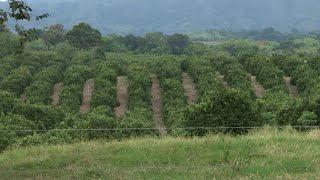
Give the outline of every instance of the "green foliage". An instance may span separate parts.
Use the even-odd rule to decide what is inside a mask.
[[[152,82],[151,78],[150,73],[147,68],[137,64],[133,64],[128,68],[127,73],[129,81],[129,89],[128,87],[129,95],[129,108],[131,109],[139,107],[150,109],[151,101],[151,90]]]
[[[68,60],[67,64],[68,63],[70,63],[70,60],[74,57],[77,52],[77,49],[76,48],[71,46],[70,44],[66,43],[61,43],[57,45],[54,50],[56,54],[57,57],[64,60]]]
[[[85,81],[91,78],[92,76],[91,69],[88,67],[84,65],[73,65],[75,66],[68,67],[65,72],[64,77],[64,83],[67,85],[73,85],[71,84],[79,85],[83,85]]]
[[[146,51],[154,53],[165,53],[169,52],[169,48],[167,40],[163,33],[157,32],[153,32],[155,33],[148,33],[145,35],[146,43]]]
[[[224,89],[223,86],[221,79],[218,79],[217,75],[215,71],[211,66],[209,62],[204,59],[188,59],[187,61],[189,64],[187,68],[186,67],[186,72],[193,78],[197,85],[198,94],[200,98],[198,99],[202,99],[205,93],[211,90],[216,89]]]
[[[79,23],[78,25],[74,26],[71,30],[66,33],[66,38],[67,40],[71,45],[80,49],[88,49],[101,45],[102,41],[102,37],[100,32],[96,29],[93,29],[89,24],[83,23]]]
[[[319,85],[319,82],[317,73],[313,70],[308,65],[304,63],[296,67],[296,69],[292,72],[293,76],[292,77],[294,81],[294,84],[296,84],[298,88],[300,93],[306,96],[311,96],[316,95],[317,90]]]
[[[66,86],[65,86],[62,92],[61,96],[60,105],[63,109],[68,110],[75,111],[73,112],[78,112],[81,104],[82,104],[83,92],[82,93],[83,88],[83,84],[82,86],[78,85],[72,85],[74,84]]]
[[[52,129],[54,128],[56,124],[63,120],[65,115],[62,109],[57,108],[53,108],[49,106],[30,104],[21,104],[16,107],[16,109],[14,109],[14,113],[17,114],[22,115],[36,124],[38,129]]]
[[[129,103],[128,101],[129,110],[128,114],[121,120],[120,127],[125,128],[133,128],[137,127],[142,128],[150,128],[154,126],[152,121],[151,100],[151,90],[152,82],[151,78],[150,73],[146,67],[139,64],[131,64],[127,70],[127,74],[129,83],[128,87],[129,95]],[[128,135],[143,134],[147,133],[149,132],[137,131],[131,131],[131,132],[124,133]]]
[[[196,44],[195,46],[191,46],[194,44],[189,40],[188,36],[181,34],[166,35],[162,33],[158,32],[148,33],[144,36],[146,37],[135,36],[131,34],[124,36],[109,36],[104,39],[104,44],[103,48],[108,52],[124,52],[128,51],[136,53],[146,53],[163,54],[167,54],[167,53],[175,55],[180,55],[184,53],[199,53],[203,55],[204,51],[200,49],[202,44]]]
[[[113,129],[117,127],[117,121],[115,118],[105,115],[98,114],[94,112],[91,112],[87,114],[86,113],[85,117],[81,118],[81,122],[79,119],[75,124],[75,128],[82,129]],[[82,140],[83,140],[103,139],[101,138],[109,139],[116,136],[114,136],[114,132],[110,131],[89,131],[81,133],[81,136]]]
[[[12,111],[18,102],[17,101],[15,98],[15,94],[14,96],[13,94],[6,91],[0,91],[0,114],[7,114]]]
[[[256,112],[257,114],[261,114],[262,116],[260,121],[265,124],[272,125],[293,125],[295,124],[293,120],[296,116],[297,113],[299,113],[299,107],[293,99],[288,96],[288,94],[280,89],[273,89],[267,91],[263,98],[256,101]],[[263,116],[268,115],[267,118]],[[270,118],[270,116],[272,117],[274,118]]]
[[[50,104],[51,102],[51,97],[53,90],[52,90],[55,83],[59,82],[62,80],[62,76],[63,72],[62,68],[56,65],[54,65],[44,69],[34,77],[34,79],[31,85],[27,87],[26,91],[27,93],[27,99],[32,103],[41,103]]]
[[[47,46],[47,47],[54,46],[65,41],[65,36],[64,38],[65,31],[64,26],[61,24],[54,24],[56,25],[52,25],[46,28],[45,29],[44,33],[42,37],[42,38]]]
[[[179,122],[180,117],[181,109],[187,106],[187,98],[184,94],[184,90],[183,86],[181,64],[177,59],[173,58],[165,58],[167,59],[162,59],[157,62],[156,66],[156,70],[158,78],[160,82],[161,89],[163,101],[163,105],[164,119],[165,123],[169,126],[180,126],[180,120]]]
[[[93,66],[95,77],[95,88],[91,102],[91,106],[94,107],[99,107],[104,106],[108,107],[113,110],[116,105],[117,100],[116,99],[116,90],[117,92],[116,86],[117,78],[117,74],[114,69],[112,69],[108,63],[98,63],[94,68]]]
[[[261,45],[256,46],[253,41],[245,41],[245,47],[239,46],[243,41],[230,43],[231,56],[222,45],[210,53],[204,44],[187,42],[186,37],[176,34],[171,36],[160,33],[151,33],[143,37],[131,35],[112,37],[107,37],[106,43],[112,40],[113,45],[80,50],[67,43],[59,43],[50,51],[42,51],[43,45],[36,47],[29,46],[23,54],[17,55],[11,55],[11,51],[0,57],[0,132],[4,137],[0,138],[0,151],[12,145],[21,145],[50,143],[54,144],[78,142],[82,140],[103,139],[111,140],[127,138],[133,136],[158,135],[157,130],[133,130],[129,128],[155,128],[151,106],[152,73],[156,75],[160,83],[163,113],[163,119],[167,127],[173,129],[169,134],[180,135],[188,134],[200,135],[207,134],[209,130],[194,130],[183,132],[175,127],[185,127],[210,126],[214,127],[227,126],[242,126],[239,128],[225,129],[221,128],[218,132],[246,133],[241,127],[267,125],[275,126],[292,125],[310,126],[319,125],[320,109],[320,102],[319,57],[313,53],[309,55],[297,53],[292,54],[273,49],[262,50]],[[129,89],[129,110],[123,118],[115,118],[114,109],[117,105],[116,92],[117,76],[127,76]],[[195,81],[199,98],[197,104],[188,106],[182,79],[183,72],[188,73]],[[96,81],[88,113],[80,113],[79,109],[83,100],[83,85],[87,80],[92,78]],[[253,90],[248,73],[257,76],[257,80],[265,87],[266,92],[263,98],[256,99]],[[59,106],[50,106],[53,86],[56,82],[64,82],[64,88],[60,97]],[[282,76],[291,76],[293,85],[297,85],[300,97],[296,98],[290,97]],[[70,129],[65,132],[56,131],[42,132],[19,132],[1,131],[9,129]],[[83,129],[126,128],[121,131],[71,131],[75,128]],[[128,53],[105,53],[106,49],[114,45]],[[24,102],[17,98],[26,90],[28,99]],[[6,41],[3,49],[10,48],[10,44],[6,45]],[[177,46],[180,51],[173,51]],[[176,52],[180,56],[173,56]]]
[[[249,127],[261,125],[261,123],[257,121],[255,113],[253,110],[251,100],[249,100],[245,94],[239,91],[233,89],[229,90],[225,89],[225,90],[212,91],[208,91],[208,92],[199,104],[189,106],[183,113],[183,122],[186,127]],[[236,128],[232,128],[226,129],[220,128],[222,129],[216,129],[217,132],[224,132],[241,133],[246,131],[246,129]],[[211,130],[202,129],[204,130],[189,130],[189,133],[196,135],[204,135]],[[215,132],[214,128],[212,132]]]
[[[199,56],[205,54],[207,50],[206,46],[202,43],[191,43],[186,47],[185,48],[183,54],[187,55],[188,56]]]
[[[258,47],[255,42],[256,41],[248,40],[231,40],[227,41],[218,46],[220,48],[224,51],[228,52],[232,55],[237,55],[242,53],[243,52],[254,52],[258,51]]]
[[[188,37],[188,36],[181,34],[174,34],[170,36],[169,35],[167,40],[170,48],[170,52],[175,55],[179,55],[183,53],[186,47],[191,43]]]
[[[15,93],[18,95],[22,94],[25,90],[25,89],[30,83],[32,79],[32,75],[29,69],[25,66],[22,66],[14,70],[13,71],[13,72],[2,81],[0,86],[1,88],[1,89],[10,91]]]
[[[21,0],[9,0],[8,3],[9,7],[8,10],[6,10],[0,9],[0,26],[2,26],[6,24],[10,19],[10,23],[14,18],[14,20],[19,21],[23,20],[30,21],[32,18],[32,9],[25,1]],[[25,30],[25,28],[16,22],[15,29],[20,38],[20,44],[16,50],[21,53],[26,42],[30,42],[33,40],[37,38],[37,30],[34,28]],[[50,15],[47,13],[40,15],[35,18],[37,21],[48,17]]]
[[[222,55],[218,55],[214,57],[210,57],[210,61],[214,69],[224,76],[224,80],[228,83],[229,88],[234,88],[240,90],[244,92],[248,95],[248,97],[254,98],[254,94],[253,90],[252,85],[248,77],[247,72],[243,66],[239,61],[241,61],[241,59],[237,59],[224,54]]]
[[[273,54],[271,58],[273,63],[283,71],[286,75],[291,76],[295,76],[294,72],[300,65],[304,64],[303,60],[297,56],[293,54],[281,53],[282,54],[278,53],[277,54]]]
[[[47,49],[47,48],[43,40],[44,39],[40,39],[30,42],[27,43],[25,49],[25,51],[31,51],[29,50],[40,51],[46,51]]]
[[[304,126],[312,126],[317,125],[317,121],[318,123],[317,119],[318,119],[317,115],[313,112],[305,111],[297,121],[299,125]]]
[[[277,67],[273,64],[272,60],[268,58],[266,58],[261,55],[257,55],[248,59],[245,63],[246,68],[250,73],[251,71],[252,75],[257,76],[257,80],[262,84],[265,89],[269,89],[273,88],[277,86],[281,87],[284,91],[287,91],[287,87],[285,87],[285,83],[283,79],[284,75],[283,71],[282,71]]]
[[[152,115],[150,111],[150,109],[136,106],[132,109],[131,109],[129,113],[127,113],[125,117],[119,120],[118,127],[121,128],[153,128],[154,126],[154,124],[152,120]],[[138,130],[129,130],[121,132],[121,137],[139,136],[148,134],[148,135],[152,134],[156,134],[154,130],[145,131],[147,130],[142,130],[136,129]]]
[[[38,178],[39,172],[44,179],[132,179],[132,177],[139,179],[187,179],[191,177],[195,179],[248,179],[252,178],[257,179],[317,179],[320,175],[319,159],[317,155],[320,146],[317,137],[320,130],[315,130],[309,133],[300,133],[291,129],[280,131],[266,128],[241,137],[221,134],[198,138],[160,138],[156,137],[140,138],[134,138],[126,140],[107,142],[103,140],[65,144],[69,140],[63,131],[59,133],[61,138],[66,140],[59,145],[47,145],[56,144],[57,132],[49,133],[47,144],[10,150],[0,154],[0,166],[2,179],[22,179],[26,176],[24,172],[28,170],[28,178]],[[41,137],[37,134],[33,136],[33,141],[25,141],[25,144],[38,141]],[[158,169],[168,168],[167,166],[174,167],[164,172]],[[63,169],[64,173],[51,172],[53,170]],[[191,153],[194,160],[187,158]],[[158,170],[150,170],[150,167],[154,168]]]
[[[0,33],[0,57],[2,57],[13,54],[16,52],[16,47],[17,47],[19,42],[18,41],[18,37],[12,34],[1,32]]]

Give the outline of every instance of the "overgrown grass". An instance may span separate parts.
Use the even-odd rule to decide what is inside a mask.
[[[120,142],[109,142],[99,141],[65,145],[30,147],[8,151],[0,154],[0,179],[100,179],[216,179],[316,179],[320,177],[320,130],[315,130],[305,133],[299,133],[293,130],[278,131],[269,129],[264,129],[245,136],[234,137],[226,135],[214,135],[201,138],[177,138],[169,137],[161,139],[151,138],[132,139]]]

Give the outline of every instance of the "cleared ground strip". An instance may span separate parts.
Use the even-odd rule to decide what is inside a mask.
[[[117,99],[119,106],[115,108],[115,113],[117,118],[123,117],[128,110],[128,97],[129,99],[128,92],[128,78],[125,76],[119,76],[117,79]]]
[[[265,90],[261,84],[256,80],[256,76],[254,76],[250,75],[250,79],[253,87],[254,89],[255,94],[257,98],[263,98],[264,94],[265,94]]]
[[[64,84],[61,82],[59,83],[58,83],[54,85],[53,94],[51,98],[52,98],[52,105],[56,106],[57,105],[59,104],[60,100],[60,95],[63,90],[63,88]]]
[[[162,103],[161,90],[159,80],[158,80],[156,75],[152,75],[152,82],[153,80],[152,88],[151,93],[152,91],[152,103],[153,115],[156,128],[158,128],[161,136],[164,136],[168,134],[166,127],[162,119],[163,114],[162,109]]]
[[[192,80],[192,76],[191,78],[188,73],[183,73],[183,86],[185,90],[185,96],[189,97],[188,98],[188,104],[195,104],[197,102],[198,98],[198,93],[196,87],[196,83],[195,85],[193,78]]]
[[[289,92],[291,97],[298,97],[299,95],[299,94],[297,86],[292,85],[291,80],[293,79],[290,77],[284,77],[284,79],[288,88]]]
[[[91,79],[87,80],[84,86],[83,93],[83,101],[81,106],[80,109],[81,112],[84,113],[88,112],[90,108],[90,103],[94,89],[94,79]]]

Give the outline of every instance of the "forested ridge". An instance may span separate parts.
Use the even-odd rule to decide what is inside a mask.
[[[234,30],[249,29],[262,29],[270,26],[282,31],[289,31],[292,29],[297,29],[303,31],[310,31],[320,29],[318,12],[319,6],[318,0],[243,0],[239,1],[231,0],[152,0],[140,0],[136,1],[128,0],[92,0],[88,1],[82,0],[70,0],[66,1],[56,0],[47,1],[29,0],[37,15],[46,12],[50,13],[50,18],[44,21],[32,23],[31,27],[41,28],[45,25],[51,25],[57,23],[64,24],[68,29],[82,21],[86,22],[100,29],[103,34],[118,33],[126,33],[143,34],[147,32],[161,31],[166,33],[183,32],[203,31],[209,29],[230,29]],[[4,4],[0,1],[0,8]]]

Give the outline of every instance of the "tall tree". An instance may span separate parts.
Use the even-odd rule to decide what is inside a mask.
[[[42,38],[43,38],[44,42],[47,46],[49,48],[50,46],[54,46],[65,41],[65,37],[64,37],[66,30],[65,30],[63,25],[61,24],[58,24],[54,25],[49,26],[51,27],[46,28]]]
[[[93,28],[88,24],[82,22],[75,26],[69,31],[66,34],[66,38],[69,43],[73,46],[82,49],[88,49],[101,45],[102,41],[102,36],[100,32],[96,29]]]
[[[191,43],[188,36],[187,35],[179,34],[173,34],[175,35],[168,36],[168,40],[167,40],[170,47],[170,52],[175,55],[179,55],[182,54],[182,53],[187,46]]]
[[[11,32],[9,28],[8,28],[6,24],[0,24],[0,32],[5,32],[10,33]]]
[[[167,53],[169,50],[167,39],[163,33],[159,32],[155,32],[151,33],[147,33],[145,36],[146,42],[146,49],[148,52],[159,53]]]
[[[25,1],[21,0],[8,0],[9,6],[9,10],[5,11],[7,10],[0,9],[0,25],[4,25],[5,24],[12,18],[17,21],[23,20],[27,20],[28,21],[32,20],[32,9]],[[24,45],[27,41],[31,41],[36,38],[36,30],[35,28],[29,29],[26,30],[23,26],[16,24],[15,29],[16,27],[16,31],[20,37],[20,47],[17,52],[21,52]],[[41,20],[39,19],[47,18],[50,14],[46,13],[39,16],[36,16],[36,20]]]

